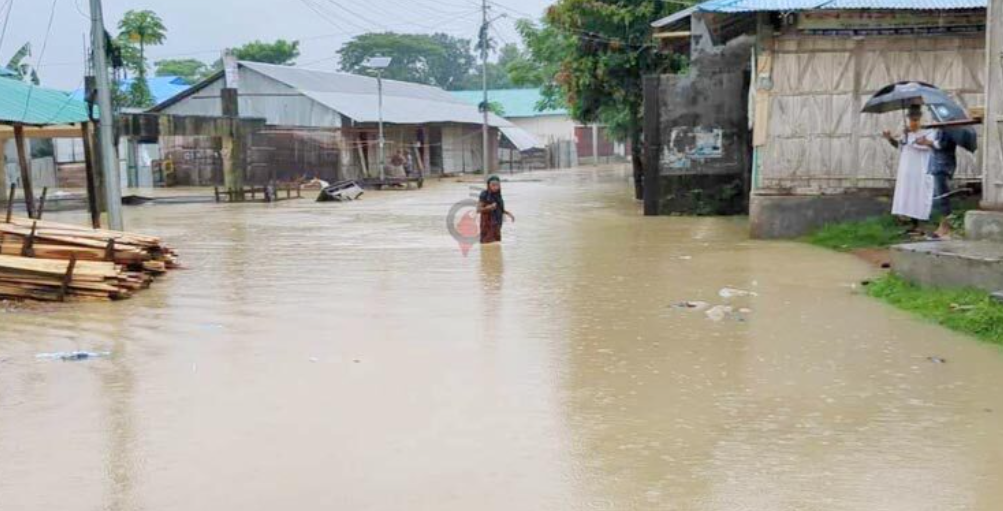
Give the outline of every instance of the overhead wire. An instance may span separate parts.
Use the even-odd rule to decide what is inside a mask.
[[[2,12],[3,8],[7,8],[7,13],[5,17],[2,29],[0,32],[0,51],[2,51],[3,45],[12,13],[13,10],[14,0],[8,0],[4,7],[0,8],[0,12]]]
[[[41,50],[39,55],[38,62],[42,63],[47,47],[55,15],[56,7],[58,0],[53,0],[51,5],[49,17]],[[29,111],[32,94],[36,86],[32,84],[29,88],[26,97],[24,108],[22,115],[22,121],[25,119]]]

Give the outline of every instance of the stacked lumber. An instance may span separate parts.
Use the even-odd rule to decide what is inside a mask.
[[[68,260],[74,256],[81,261],[106,261],[126,266],[130,269],[159,273],[177,267],[177,254],[156,237],[124,232],[104,230],[46,221],[13,217],[9,223],[0,223],[0,255],[18,255],[49,259]],[[24,250],[27,244],[29,251]]]
[[[46,221],[18,218],[11,218],[10,222],[0,222],[0,297],[52,301],[108,300],[129,298],[135,291],[148,287],[154,276],[178,266],[177,254],[155,237],[123,232],[95,229]]]
[[[0,255],[0,295],[10,298],[20,298],[47,301],[126,299],[135,291],[149,286],[152,277],[145,273],[125,271],[122,267],[110,262],[41,259],[17,256]]]

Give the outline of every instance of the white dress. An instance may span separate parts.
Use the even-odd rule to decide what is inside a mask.
[[[904,144],[900,145],[900,156],[893,201],[892,214],[900,216],[904,216],[920,220],[928,220],[931,213],[934,187],[933,176],[928,173],[929,162],[932,152],[930,147],[917,144],[916,140],[923,136],[932,141],[936,138],[936,130],[921,130],[908,134]]]

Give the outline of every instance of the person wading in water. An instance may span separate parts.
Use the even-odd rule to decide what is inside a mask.
[[[491,175],[487,181],[487,189],[480,193],[477,210],[480,215],[480,243],[485,244],[500,242],[502,238],[501,233],[504,217],[508,216],[514,223],[515,219],[513,214],[506,210],[501,190],[501,184],[499,176]]]

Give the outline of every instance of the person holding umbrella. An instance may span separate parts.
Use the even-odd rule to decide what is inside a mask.
[[[929,165],[933,150],[933,141],[937,135],[936,130],[926,130],[921,127],[922,109],[919,105],[914,105],[909,108],[907,116],[907,126],[902,138],[895,138],[889,130],[884,130],[883,135],[892,145],[900,150],[900,154],[893,201],[892,214],[911,219],[914,232],[919,230],[919,222],[929,220],[934,196],[934,177],[928,173]]]
[[[942,90],[928,83],[913,81],[904,81],[888,85],[877,91],[864,105],[862,112],[877,114],[907,109],[906,128],[903,138],[895,138],[887,129],[883,135],[896,147],[901,149],[892,213],[913,219],[914,230],[918,229],[919,220],[929,220],[932,208],[936,204],[938,213],[944,216],[937,234],[942,235],[949,231],[946,216],[951,213],[949,183],[957,166],[956,149],[960,146],[973,153],[977,150],[977,134],[971,125],[979,122],[970,118],[967,111]],[[924,106],[929,109],[935,123],[927,128],[943,128],[924,130],[920,123]]]

